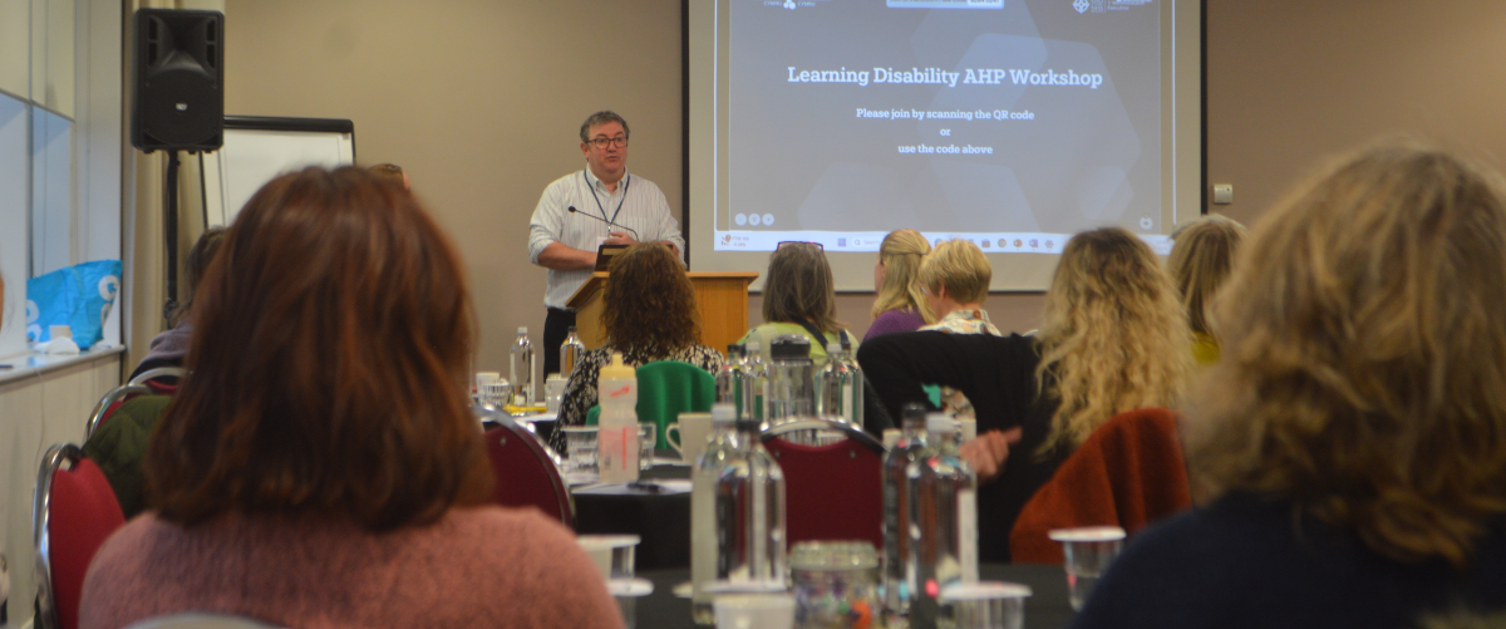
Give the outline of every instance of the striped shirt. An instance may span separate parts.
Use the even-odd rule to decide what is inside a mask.
[[[658,187],[648,180],[627,173],[613,192],[609,192],[602,181],[585,169],[562,177],[547,186],[531,219],[529,245],[530,263],[538,264],[539,255],[550,243],[557,242],[574,249],[594,251],[611,231],[624,231],[640,242],[670,241],[683,253],[686,247],[678,222],[672,214],[665,197]],[[568,300],[592,274],[590,269],[563,271],[549,269],[544,303],[548,307],[565,308]],[[567,208],[574,206],[580,214],[571,215]],[[620,227],[606,225],[608,219]]]

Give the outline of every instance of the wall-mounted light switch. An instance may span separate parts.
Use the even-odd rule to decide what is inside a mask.
[[[1233,200],[1233,189],[1232,184],[1213,184],[1213,204],[1223,205],[1232,204]]]

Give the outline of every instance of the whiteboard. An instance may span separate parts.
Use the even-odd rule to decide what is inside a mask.
[[[201,155],[206,226],[228,226],[256,191],[276,176],[312,165],[331,167],[354,164],[355,158],[353,124],[350,120],[331,119],[257,117],[226,117],[223,146],[219,150]]]

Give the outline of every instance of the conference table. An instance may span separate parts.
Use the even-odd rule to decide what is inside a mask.
[[[1056,629],[1067,626],[1075,615],[1070,606],[1067,586],[1063,568],[1058,565],[998,565],[986,564],[980,567],[980,577],[986,581],[1005,581],[1030,586],[1034,594],[1025,603],[1024,626],[1028,629]],[[674,595],[674,586],[688,581],[689,571],[684,569],[643,571],[637,576],[650,580],[654,586],[653,593],[637,601],[635,610],[636,626],[641,629],[691,629],[695,627],[690,614],[690,600]]]

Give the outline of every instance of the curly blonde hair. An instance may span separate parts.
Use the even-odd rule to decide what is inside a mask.
[[[1179,400],[1192,367],[1191,335],[1174,287],[1148,245],[1121,228],[1110,227],[1079,233],[1068,241],[1046,296],[1044,320],[1039,336],[1043,355],[1036,374],[1044,395],[1057,399],[1052,428],[1041,452],[1058,447],[1076,448],[1093,430],[1118,413],[1144,407],[1173,405]]]
[[[1194,333],[1211,335],[1208,311],[1214,297],[1231,272],[1233,260],[1247,233],[1246,229],[1238,222],[1220,215],[1208,215],[1176,228],[1171,237],[1175,243],[1168,261],[1169,271],[1181,296],[1182,303],[1188,314],[1189,326]]]
[[[920,313],[925,323],[933,323],[936,317],[927,304],[918,281],[918,271],[924,256],[931,251],[931,245],[922,234],[912,228],[892,231],[883,239],[878,258],[885,268],[884,277],[871,311],[871,316],[876,317],[889,310],[912,309]]]
[[[609,278],[603,294],[604,306],[602,321],[605,335],[615,347],[621,350],[653,348],[660,351],[671,352],[696,344],[700,340],[701,327],[693,286],[675,255],[659,242],[637,243],[614,258],[608,265]]]
[[[1506,512],[1506,310],[1506,189],[1497,175],[1446,152],[1392,140],[1358,152],[1318,172],[1265,215],[1216,306],[1224,360],[1209,373],[1208,394],[1194,401],[1200,422],[1189,425],[1189,453],[1199,491],[1212,495],[1238,490],[1291,503],[1294,510],[1355,532],[1374,551],[1406,563],[1440,557],[1462,568],[1489,521]]]

